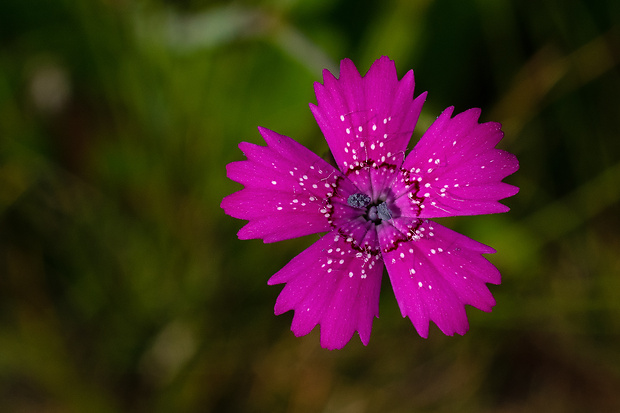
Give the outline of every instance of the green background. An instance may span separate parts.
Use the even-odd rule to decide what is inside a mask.
[[[620,411],[620,125],[620,2],[575,0],[261,1],[1,0],[0,5],[0,412],[605,412]],[[290,331],[291,313],[276,317],[272,309],[281,287],[268,287],[265,281],[317,236],[265,245],[259,240],[239,241],[235,234],[244,222],[226,216],[219,207],[222,197],[241,188],[225,178],[225,164],[244,158],[236,145],[241,141],[262,143],[256,127],[260,125],[290,136],[322,155],[328,150],[307,105],[314,101],[313,82],[322,80],[321,68],[337,69],[340,58],[351,57],[363,74],[381,54],[394,58],[400,76],[414,68],[418,92],[430,91],[413,142],[445,107],[455,104],[457,112],[481,106],[483,121],[502,121],[506,136],[499,146],[517,154],[522,168],[506,181],[522,188],[518,195],[505,201],[512,209],[508,214],[442,219],[442,223],[499,250],[488,258],[502,270],[503,285],[490,287],[499,303],[491,314],[468,308],[471,330],[463,337],[446,337],[433,325],[428,339],[419,338],[408,319],[402,319],[386,276],[381,295],[381,317],[375,321],[370,344],[364,348],[356,335],[342,351],[321,350],[317,331],[298,339]]]

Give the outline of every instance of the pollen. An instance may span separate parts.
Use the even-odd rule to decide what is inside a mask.
[[[357,208],[364,208],[370,204],[371,200],[371,199],[367,194],[361,193],[357,193],[350,195],[347,199],[347,204],[352,207]]]

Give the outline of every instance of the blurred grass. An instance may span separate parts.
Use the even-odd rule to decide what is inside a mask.
[[[371,1],[103,1],[2,1],[0,11],[0,412],[218,411],[357,412],[459,411],[488,412],[608,412],[620,410],[620,283],[619,236],[620,128],[617,120],[620,103],[620,5],[612,0],[581,0],[529,2],[477,0]],[[268,245],[235,239],[241,223],[223,214],[218,205],[222,197],[240,188],[225,178],[225,163],[241,159],[238,141],[262,142],[255,128],[259,125],[290,135],[321,155],[328,150],[307,107],[323,67],[334,69],[341,58],[351,57],[363,72],[382,53],[395,59],[400,76],[413,67],[419,91],[430,91],[415,139],[446,106],[483,107],[483,119],[503,122],[506,137],[501,146],[519,155],[522,170],[507,180],[522,188],[518,196],[505,201],[513,210],[505,215],[446,219],[445,224],[499,250],[491,259],[503,271],[503,285],[491,287],[499,303],[491,314],[470,311],[471,330],[465,337],[443,337],[435,327],[427,341],[417,337],[409,321],[401,318],[386,278],[371,344],[364,348],[356,337],[342,352],[320,350],[316,331],[298,340],[289,331],[291,315],[273,316],[272,308],[279,289],[267,286],[265,280],[316,237]]]

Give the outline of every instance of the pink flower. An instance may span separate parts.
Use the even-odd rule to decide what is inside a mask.
[[[325,137],[337,164],[337,169],[292,139],[263,128],[258,128],[268,147],[242,142],[239,147],[249,159],[228,164],[228,178],[245,185],[243,189],[224,198],[221,205],[228,215],[250,221],[237,233],[240,239],[260,238],[269,243],[315,233],[327,233],[268,280],[269,285],[286,283],[274,306],[277,315],[294,309],[292,330],[297,337],[307,334],[319,323],[321,345],[329,350],[343,348],[357,330],[364,346],[369,342],[373,319],[378,316],[380,284],[385,265],[403,317],[409,317],[421,337],[428,337],[429,321],[433,321],[445,335],[464,334],[468,329],[465,304],[489,312],[496,303],[485,283],[500,284],[500,273],[481,255],[496,252],[491,248],[429,220],[438,217],[506,212],[510,209],[497,201],[518,193],[518,188],[500,181],[518,169],[518,161],[513,154],[494,148],[503,136],[499,123],[478,123],[480,109],[471,109],[452,117],[452,106],[441,114],[409,153],[405,152],[427,93],[414,97],[414,75],[410,70],[399,82],[394,62],[383,56],[374,63],[363,78],[349,59],[342,60],[339,79],[324,70],[324,84],[314,84],[318,105],[311,105],[311,109]]]

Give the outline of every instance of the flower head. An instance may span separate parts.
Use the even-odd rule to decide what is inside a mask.
[[[465,304],[488,312],[496,303],[485,283],[500,284],[500,272],[481,254],[494,253],[493,249],[429,220],[438,217],[506,212],[508,208],[497,201],[518,193],[518,188],[500,181],[518,169],[518,161],[513,154],[494,148],[503,136],[499,123],[478,123],[480,110],[472,109],[452,117],[453,108],[446,108],[407,155],[406,150],[426,96],[422,94],[414,99],[414,76],[411,70],[399,81],[393,60],[383,57],[373,63],[363,78],[349,59],[342,60],[338,79],[325,69],[323,84],[315,83],[317,102],[311,109],[324,135],[336,162],[337,168],[290,138],[259,127],[267,147],[241,142],[240,147],[248,159],[228,164],[228,178],[243,184],[245,188],[224,198],[221,207],[231,216],[250,221],[237,233],[240,239],[260,238],[269,243],[315,233],[327,233],[268,280],[269,285],[286,283],[274,306],[277,315],[294,309],[292,331],[298,336],[305,335],[319,324],[321,345],[329,349],[343,348],[357,330],[364,345],[369,341],[373,319],[378,316],[379,291],[385,266],[403,317],[409,317],[419,334],[426,339],[431,320],[447,335],[464,334],[468,329]]]

